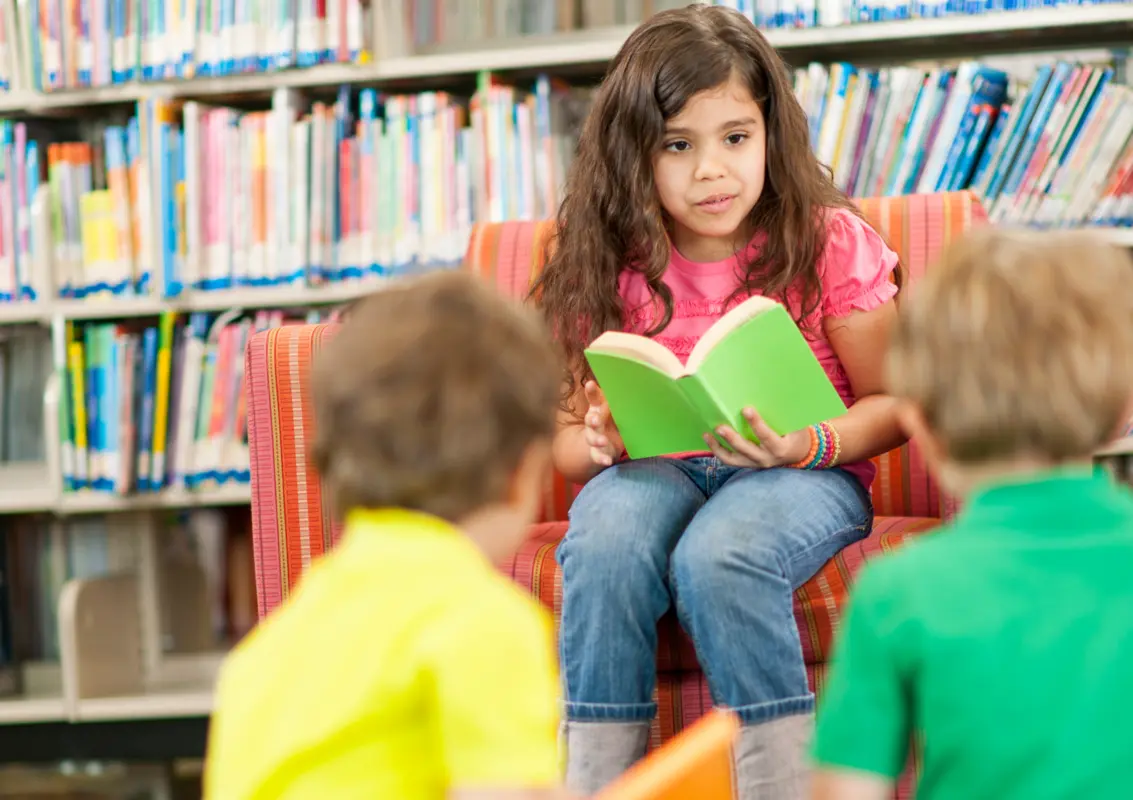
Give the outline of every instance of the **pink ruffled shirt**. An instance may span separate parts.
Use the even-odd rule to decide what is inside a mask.
[[[813,333],[804,333],[813,351],[847,406],[852,405],[855,399],[848,376],[823,331],[822,319],[846,316],[853,312],[874,310],[895,296],[898,288],[890,279],[899,259],[875,231],[855,215],[844,209],[832,209],[828,215],[828,239],[818,266],[822,288],[821,304],[806,322]],[[727,302],[742,274],[742,266],[759,247],[761,236],[757,236],[743,253],[719,262],[699,263],[689,261],[674,250],[663,280],[673,293],[674,307],[671,323],[655,339],[673,352],[683,363],[700,337],[724,312],[743,299]],[[625,270],[619,279],[619,291],[627,312],[627,332],[643,333],[652,327],[658,309],[654,307],[644,278],[637,271]],[[868,489],[875,475],[875,468],[870,461],[842,465]]]

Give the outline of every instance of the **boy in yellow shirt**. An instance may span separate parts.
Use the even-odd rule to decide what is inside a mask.
[[[203,784],[206,800],[310,800],[559,797],[559,688],[550,615],[492,566],[517,551],[539,509],[548,472],[559,383],[559,359],[539,322],[466,273],[440,273],[393,286],[359,302],[313,364],[314,463],[345,526],[340,546],[311,567],[288,603],[267,618],[235,649],[220,673]]]

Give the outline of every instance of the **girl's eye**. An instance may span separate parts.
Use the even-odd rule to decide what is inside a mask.
[[[664,150],[671,152],[683,152],[692,146],[687,141],[679,140],[669,142],[664,145]]]
[[[727,136],[725,140],[729,145],[738,145],[748,138],[746,133],[732,133]]]

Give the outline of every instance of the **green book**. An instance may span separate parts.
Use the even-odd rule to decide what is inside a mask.
[[[723,315],[699,340],[684,365],[663,345],[644,336],[614,331],[602,334],[584,351],[598,384],[602,388],[630,458],[636,458],[706,451],[703,436],[726,424],[753,441],[758,440],[742,415],[744,407],[753,407],[780,436],[844,414],[847,408],[800,331],[781,303],[755,295]]]

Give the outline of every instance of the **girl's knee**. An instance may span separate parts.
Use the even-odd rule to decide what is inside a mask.
[[[617,465],[602,472],[588,483],[572,504],[567,534],[556,555],[564,573],[564,580],[642,581],[652,585],[667,572],[669,554],[688,522],[703,503],[703,496],[679,469],[659,461],[641,461]]]
[[[672,582],[682,590],[722,592],[728,591],[727,587],[738,583],[748,590],[762,582],[774,587],[780,587],[785,579],[785,567],[782,554],[772,548],[756,544],[733,534],[717,537],[686,537],[681,539],[671,556],[670,573]]]
[[[625,536],[635,540],[668,539],[672,530],[682,530],[704,502],[703,494],[686,474],[677,467],[660,459],[648,459],[614,465],[599,473],[584,486],[572,503],[569,513],[570,527],[569,537],[588,538],[592,535],[607,539]]]
[[[599,582],[622,581],[631,582],[641,576],[664,573],[668,552],[658,541],[634,535],[636,531],[614,519],[609,519],[610,525],[593,526],[577,524],[573,521],[556,553],[556,558],[563,570],[564,580],[571,580],[578,577]]]

